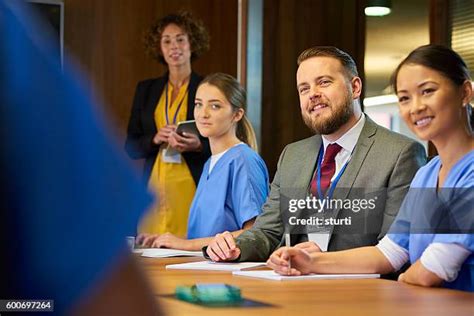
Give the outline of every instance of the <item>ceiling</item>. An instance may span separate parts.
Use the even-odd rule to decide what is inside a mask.
[[[375,96],[390,93],[388,87],[391,74],[399,63],[410,51],[419,46],[429,43],[429,0],[394,0],[392,3],[392,11],[389,15],[382,17],[366,17],[366,39],[365,66],[366,86],[365,93],[366,97]]]

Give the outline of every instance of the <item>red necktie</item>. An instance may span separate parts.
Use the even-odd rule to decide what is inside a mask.
[[[343,148],[339,145],[335,143],[327,146],[326,150],[324,154],[324,158],[322,163],[320,167],[321,180],[320,187],[323,194],[326,192],[329,187],[336,168],[335,157],[339,152]],[[311,183],[311,192],[313,196],[318,197],[317,180],[317,169]],[[323,196],[318,198],[324,198]]]

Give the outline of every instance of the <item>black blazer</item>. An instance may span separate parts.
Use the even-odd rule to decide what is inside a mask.
[[[159,150],[159,145],[153,144],[153,139],[157,132],[154,117],[154,113],[158,102],[168,80],[168,72],[164,76],[139,82],[137,86],[130,118],[127,131],[127,137],[125,145],[125,150],[132,159],[145,159],[144,172],[143,171],[144,180],[148,181]],[[203,166],[211,154],[208,139],[200,137],[203,148],[201,152],[186,152],[182,154],[189,168],[196,185],[199,181]],[[194,120],[194,106],[196,90],[202,78],[193,72],[191,75],[188,89],[187,120]]]

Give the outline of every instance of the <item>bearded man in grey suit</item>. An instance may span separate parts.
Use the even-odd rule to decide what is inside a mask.
[[[305,50],[298,58],[297,87],[302,115],[306,125],[314,131],[316,135],[286,146],[279,159],[277,172],[271,185],[271,192],[252,228],[239,234],[226,232],[217,235],[209,244],[205,252],[213,261],[265,261],[273,251],[284,244],[284,234],[291,232],[291,243],[310,252],[317,251],[334,251],[376,244],[385,234],[396,216],[402,201],[416,172],[426,161],[426,154],[422,145],[406,137],[388,130],[376,124],[361,111],[360,100],[362,85],[355,63],[350,55],[337,48],[320,46]],[[334,221],[327,225],[317,226],[316,233],[305,233],[291,228],[291,222],[295,223],[295,217],[288,213],[288,200],[301,201],[310,196],[310,192],[321,200],[332,194],[331,198],[350,202],[375,195],[378,207],[357,218],[355,209],[340,207],[331,212],[333,219],[356,218],[363,229],[354,229],[346,219],[345,225]]]

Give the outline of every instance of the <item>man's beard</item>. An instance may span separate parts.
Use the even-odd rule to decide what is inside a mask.
[[[317,134],[326,135],[332,134],[341,128],[345,124],[349,121],[354,112],[352,101],[351,99],[347,98],[345,104],[341,106],[332,108],[332,112],[329,118],[325,119],[318,117],[312,118],[311,115],[304,112],[302,116],[304,121],[307,126]]]

